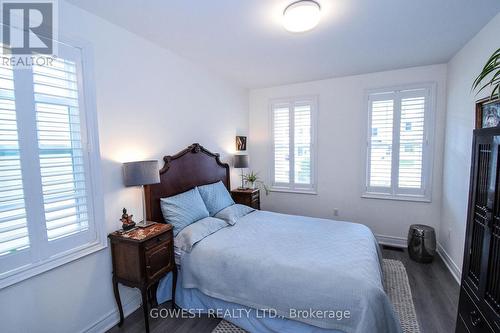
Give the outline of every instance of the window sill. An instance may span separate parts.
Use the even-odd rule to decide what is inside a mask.
[[[268,190],[271,192],[291,193],[298,194],[316,195],[318,194],[316,190],[304,190],[294,189],[280,188],[272,187]]]
[[[102,250],[107,247],[107,241],[103,242],[96,241],[92,243],[84,245],[76,249],[73,249],[37,263],[25,265],[1,274],[0,275],[0,290],[4,288],[15,284],[53,269],[71,262],[91,254]]]
[[[399,196],[390,195],[375,193],[365,193],[361,195],[361,198],[370,199],[390,200],[397,201],[404,201],[415,202],[430,203],[431,201],[432,200],[428,197],[419,196],[403,195],[397,195]]]

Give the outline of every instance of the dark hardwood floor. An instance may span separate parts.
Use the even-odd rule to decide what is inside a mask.
[[[405,264],[408,275],[418,319],[422,333],[454,333],[455,325],[459,294],[459,286],[439,257],[431,264],[420,264],[410,260],[406,252],[390,249],[383,249],[384,258],[400,260]],[[209,333],[218,325],[219,319],[205,317],[186,319],[177,318],[157,319],[150,318],[150,333],[185,333],[189,332],[204,333]],[[142,309],[138,309],[125,319],[124,325],[120,328],[115,326],[107,332],[114,333],[137,333],[145,331],[142,314]],[[166,308],[170,307],[168,303],[159,307]]]
[[[409,258],[406,249],[405,252],[383,249],[383,257],[389,259],[395,259],[403,262],[406,268],[408,276],[421,333],[451,333],[455,332],[455,324],[458,307],[459,295],[459,286],[439,256],[430,264],[420,264],[413,261]]]

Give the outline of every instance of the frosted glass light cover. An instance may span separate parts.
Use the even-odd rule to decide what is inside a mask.
[[[320,8],[319,4],[314,1],[304,0],[293,3],[287,7],[284,11],[283,16],[283,25],[285,29],[291,32],[304,32],[312,29],[318,25],[320,18]]]

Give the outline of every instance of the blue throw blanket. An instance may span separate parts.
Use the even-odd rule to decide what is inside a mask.
[[[234,226],[224,228],[208,236],[196,244],[190,253],[186,253],[181,257],[183,288],[195,288],[212,297],[258,309],[267,310],[268,315],[275,314],[322,328],[339,330],[347,332],[400,333],[401,328],[383,288],[380,253],[374,236],[368,228],[359,224],[260,211],[256,211],[239,219]]]

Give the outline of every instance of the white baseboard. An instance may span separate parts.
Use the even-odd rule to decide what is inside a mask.
[[[455,279],[460,286],[461,277],[461,273],[462,274],[461,270],[451,258],[441,245],[438,242],[437,247],[437,251],[439,255],[452,275]]]
[[[375,236],[379,244],[391,246],[401,248],[406,248],[407,246],[407,239],[403,237],[398,237],[382,235],[377,234]]]
[[[100,333],[105,332],[110,329],[114,326],[119,323],[119,312],[117,308],[116,308],[105,315],[92,325],[81,331],[83,333]],[[137,293],[136,295],[132,297],[127,301],[123,303],[123,307],[124,317],[126,317],[136,310],[141,306],[141,295]]]

